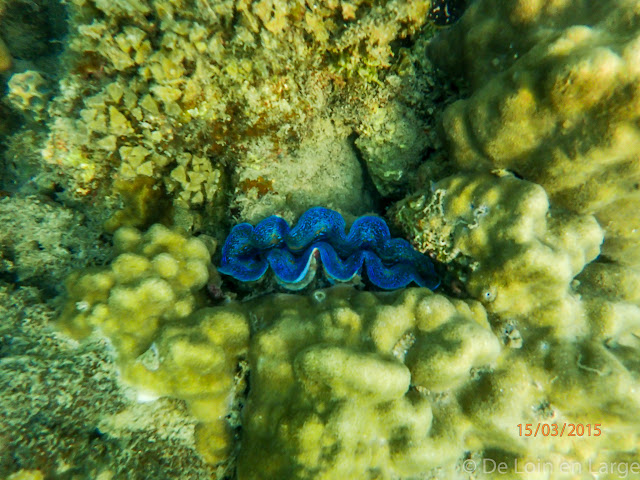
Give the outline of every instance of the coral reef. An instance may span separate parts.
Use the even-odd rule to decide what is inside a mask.
[[[472,89],[470,98],[458,101],[445,111],[443,125],[452,160],[456,168],[478,170],[507,169],[543,186],[553,205],[581,214],[593,214],[606,231],[602,255],[627,265],[640,265],[639,181],[640,131],[637,124],[640,117],[640,71],[637,66],[640,48],[636,6],[633,2],[612,0],[604,2],[564,1],[505,3],[496,8],[488,1],[476,1],[461,20],[432,45],[431,53],[441,67],[452,73],[463,72]]]
[[[94,338],[80,345],[51,331],[47,323],[56,313],[45,305],[44,297],[33,287],[14,288],[0,283],[0,387],[3,393],[0,399],[0,477],[21,480],[88,478],[106,479],[127,477],[133,479],[185,477],[204,480],[215,476],[214,469],[202,461],[194,447],[194,426],[179,404],[165,400],[149,404],[132,404],[131,393],[120,385],[112,350],[104,340]],[[135,412],[135,423],[128,412]]]
[[[245,387],[244,371],[241,360],[246,354],[248,346],[249,328],[244,314],[240,310],[208,308],[199,310],[178,325],[171,325],[162,329],[155,338],[149,350],[133,361],[121,360],[123,377],[138,389],[140,395],[165,396],[185,400],[190,415],[197,420],[195,435],[196,447],[204,460],[212,464],[228,463],[235,441],[233,429],[238,426],[228,418],[238,407],[236,397],[241,398]]]
[[[460,478],[460,464],[465,461],[503,461],[514,474],[517,464],[539,458],[563,462],[621,462],[638,441],[637,426],[640,404],[634,392],[640,388],[636,352],[640,317],[623,303],[638,297],[638,281],[627,275],[628,288],[618,294],[604,287],[594,263],[581,273],[579,285],[573,278],[598,252],[603,233],[593,217],[551,208],[541,186],[510,176],[458,174],[433,185],[445,223],[454,225],[449,239],[459,252],[452,260],[467,259],[469,289],[483,301],[450,298],[422,289],[406,289],[391,293],[359,292],[349,285],[314,291],[311,295],[271,295],[246,302],[201,309],[195,290],[202,282],[174,283],[180,278],[193,279],[201,264],[208,278],[208,256],[203,242],[155,225],[145,235],[129,227],[116,231],[115,242],[121,253],[107,269],[71,276],[68,306],[58,325],[83,339],[93,332],[108,336],[116,349],[120,374],[133,387],[140,402],[182,400],[194,425],[193,444],[204,460],[218,468],[217,479],[237,468],[237,480],[268,478],[359,478],[375,474],[377,478]],[[580,444],[568,444],[564,437],[545,437],[535,442],[522,436],[517,425],[539,423],[551,426],[563,423],[587,423],[603,425],[602,435],[581,438]],[[161,298],[138,294],[145,307],[135,311],[113,310],[150,280],[166,282],[174,300],[169,307]],[[122,423],[135,431],[136,408],[131,408],[99,424],[107,434]],[[409,208],[424,199],[411,199],[397,207],[399,219],[424,212]],[[182,315],[174,309],[186,297],[194,312]],[[496,296],[489,298],[479,289],[489,285]],[[149,421],[166,421],[164,413]],[[622,314],[635,313],[622,322]]]
[[[0,315],[0,476],[17,478],[376,479],[382,480],[495,478],[468,466],[504,461],[507,478],[561,478],[558,465],[631,464],[640,452],[640,294],[638,82],[638,2],[567,0],[474,1],[457,25],[435,32],[428,21],[447,26],[460,16],[465,0],[354,2],[126,0],[13,0],[0,2],[0,70],[8,83],[0,114],[2,168],[0,262]],[[394,292],[366,292],[345,284],[298,295],[263,295],[250,284],[251,298],[237,303],[210,260],[231,223],[251,222],[232,231],[242,244],[224,248],[222,272],[238,273],[238,264],[260,275],[269,260],[257,254],[273,242],[305,257],[288,258],[306,274],[319,256],[331,275],[338,262],[329,253],[363,260],[352,249],[388,236],[386,224],[376,217],[355,218],[397,202],[386,214],[417,250],[442,262],[443,294],[415,287]],[[400,273],[415,273],[419,259],[434,287],[433,267],[401,241],[372,249],[388,264],[401,256]],[[569,425],[599,426],[599,434],[526,436],[523,425],[560,430]],[[344,216],[326,221],[288,226],[313,205],[326,205]],[[518,471],[516,462],[551,462],[555,473]],[[368,273],[381,286],[409,284]],[[56,297],[62,279],[71,271],[65,298]],[[104,232],[114,232],[115,258],[105,240]],[[47,330],[51,318],[59,332]]]
[[[144,401],[163,396],[184,400],[192,417],[196,419],[195,442],[200,454],[211,464],[227,462],[233,443],[233,430],[226,417],[236,408],[235,397],[243,392],[244,380],[240,363],[247,350],[249,331],[244,314],[231,309],[199,308],[204,302],[197,293],[210,280],[215,283],[215,274],[209,261],[210,253],[202,239],[188,238],[157,223],[144,234],[131,227],[123,227],[114,234],[114,242],[119,254],[108,267],[87,272],[77,271],[67,281],[69,299],[57,324],[60,329],[76,338],[85,338],[95,331],[108,338],[116,348],[122,378],[137,389],[139,399]]]
[[[423,474],[462,455],[459,435],[468,425],[453,427],[454,421],[446,419],[423,393],[429,389],[444,391],[468,382],[473,368],[490,368],[500,352],[500,344],[489,328],[484,310],[477,302],[449,301],[426,290],[406,290],[399,294],[379,296],[369,293],[358,293],[350,287],[336,287],[327,291],[317,291],[310,297],[274,296],[251,308],[260,323],[250,348],[251,388],[244,414],[242,447],[238,463],[238,480],[281,477],[294,478],[363,478],[375,472],[378,478],[405,478]],[[433,334],[450,338],[450,350],[431,343]],[[444,432],[442,421],[455,431]],[[449,371],[458,373],[448,378]]]
[[[377,191],[384,196],[398,195],[408,185],[409,179],[407,174],[419,165],[424,152],[433,142],[425,132],[427,122],[417,115],[414,110],[399,102],[395,101],[378,109],[365,117],[362,123],[358,128],[359,136],[355,142],[367,165]]]
[[[44,198],[29,196],[12,195],[0,199],[0,224],[4,225],[0,233],[0,274],[4,278],[10,278],[20,284],[36,286],[50,293],[62,293],[61,281],[73,271],[90,265],[103,263],[110,253],[110,246],[100,236],[92,222],[79,213]]]
[[[235,173],[236,183],[235,192],[230,204],[230,212],[233,219],[256,223],[275,213],[292,222],[308,209],[320,204],[340,211],[346,216],[358,216],[372,210],[374,202],[366,181],[366,176],[349,136],[353,131],[343,120],[319,118],[313,120],[305,136],[291,145],[280,141],[275,142],[262,138],[246,143],[246,152]]]
[[[573,279],[587,264],[598,256],[603,237],[603,231],[593,216],[573,214],[564,210],[550,207],[546,192],[538,185],[507,175],[458,174],[444,179],[431,186],[431,190],[407,198],[395,206],[394,219],[419,249],[438,251],[440,256],[454,263],[450,266],[463,280],[469,294],[484,303],[491,312],[531,324],[543,325],[559,334],[570,336],[580,335],[583,330],[578,299],[570,287]]]
[[[377,125],[388,115],[375,112],[399,91],[399,81],[388,82],[400,40],[414,36],[428,21],[429,2],[394,0],[381,4],[362,0],[346,5],[331,1],[311,10],[300,0],[249,3],[229,0],[212,5],[174,0],[111,2],[77,0],[67,3],[69,36],[64,56],[64,69],[47,108],[46,137],[41,146],[39,177],[54,178],[63,189],[64,200],[111,213],[128,205],[127,191],[142,178],[153,186],[135,200],[156,205],[164,198],[176,208],[170,213],[191,228],[213,232],[223,217],[231,194],[231,214],[250,222],[277,211],[291,218],[315,204],[323,204],[361,214],[372,206],[364,185],[366,175],[350,137],[361,118],[372,112]],[[110,231],[122,225],[146,226],[154,221],[152,210],[130,209],[112,219]],[[290,167],[302,180],[314,182],[316,187],[303,192],[305,197],[291,188]],[[410,147],[406,162],[414,164],[425,139]],[[366,148],[369,166],[377,164],[376,147],[370,142]],[[313,153],[315,167],[309,170],[307,162]],[[329,198],[330,185],[337,191]]]
[[[404,239],[391,239],[389,230],[383,219],[373,216],[364,216],[357,219],[345,235],[345,220],[338,212],[322,207],[315,207],[303,213],[294,228],[290,228],[287,222],[278,216],[270,216],[254,227],[246,223],[235,226],[223,246],[220,272],[245,282],[259,280],[271,266],[278,283],[288,289],[299,290],[309,285],[315,276],[318,256],[330,281],[347,282],[360,275],[364,264],[368,280],[378,287],[385,289],[403,288],[412,282],[424,287],[437,288],[439,280],[428,257],[418,254]]]
[[[255,329],[250,348],[251,388],[244,412],[242,444],[238,461],[238,479],[284,478],[367,478],[467,478],[469,471],[460,467],[465,459],[503,461],[514,476],[514,463],[545,459],[556,462],[630,461],[625,450],[638,444],[637,415],[640,404],[634,392],[639,386],[638,367],[622,348],[611,352],[592,338],[575,336],[553,340],[543,335],[544,329],[525,330],[519,343],[497,318],[491,319],[478,301],[452,299],[421,289],[408,289],[392,294],[357,293],[352,287],[341,286],[304,296],[274,295],[250,304]],[[518,432],[518,424],[590,422],[608,425],[600,436],[582,437],[575,444],[557,436],[530,440]],[[478,470],[479,478],[492,478]]]
[[[173,436],[179,432],[224,476],[237,444],[238,413],[244,383],[248,312],[243,308],[205,309],[204,282],[215,291],[217,278],[209,262],[210,249],[193,254],[199,241],[156,227],[146,234],[119,226],[146,226],[157,220],[222,237],[228,220],[258,221],[276,212],[291,221],[313,205],[323,204],[341,210],[347,219],[374,210],[375,194],[366,170],[376,163],[380,149],[367,146],[367,159],[360,159],[354,133],[373,132],[373,127],[357,128],[364,116],[373,115],[370,125],[382,125],[385,116],[377,112],[403,89],[395,58],[408,59],[405,43],[426,25],[429,2],[328,2],[311,8],[304,2],[185,2],[174,0],[106,2],[100,1],[13,0],[1,3],[2,37],[14,61],[10,71],[15,78],[0,109],[13,119],[27,113],[32,121],[17,131],[2,120],[2,133],[12,133],[3,142],[3,189],[53,198],[95,222],[90,231],[67,229],[89,243],[105,232],[115,232],[117,256],[108,267],[100,267],[113,250],[98,240],[103,256],[84,258],[67,282],[68,297],[57,328],[84,342],[107,337],[117,356],[118,374],[133,388],[138,401],[167,397],[148,404],[129,405],[120,413],[101,419],[97,439],[140,452],[140,464],[121,462],[143,477],[145,463],[182,467],[194,454]],[[22,247],[22,239],[11,238],[2,254],[34,284],[58,288],[68,271],[43,263],[41,282]],[[147,415],[150,424],[171,426],[168,437],[139,426],[138,416]],[[149,475],[167,479],[177,476],[171,469],[146,469]],[[193,460],[193,468],[184,468],[184,475],[200,479],[202,464]],[[411,146],[407,164],[414,164],[425,139]],[[64,231],[64,225],[50,223],[46,241]],[[161,402],[172,406],[174,415],[151,408]],[[151,252],[157,237],[167,238],[167,244]],[[50,61],[64,47],[59,64]],[[61,459],[58,449],[51,448],[52,459]],[[55,476],[49,463],[44,476]],[[11,219],[11,230],[23,228]]]

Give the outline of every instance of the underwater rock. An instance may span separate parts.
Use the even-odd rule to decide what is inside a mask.
[[[235,226],[224,244],[219,272],[245,282],[259,280],[271,266],[279,283],[288,290],[300,290],[309,284],[314,277],[317,259],[320,258],[329,281],[348,282],[360,273],[364,264],[370,282],[383,289],[393,289],[402,288],[414,282],[420,286],[435,289],[440,283],[429,259],[416,251],[404,239],[392,239],[385,221],[375,216],[364,216],[357,219],[346,236],[345,221],[338,212],[321,207],[314,207],[303,214],[296,226],[291,229],[285,220],[277,216],[270,216],[254,227],[246,222]]]

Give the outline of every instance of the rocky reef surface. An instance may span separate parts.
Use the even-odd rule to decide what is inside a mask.
[[[194,0],[0,0],[0,221],[0,478],[21,479],[404,479],[524,478],[529,479],[620,478],[640,472],[640,229],[637,212],[640,205],[640,6],[633,0],[408,1]],[[393,233],[433,260],[442,284],[435,292],[415,287],[386,292],[360,285],[329,286],[315,281],[297,294],[283,293],[267,277],[246,287],[219,277],[220,245],[233,225],[278,215],[291,225],[314,205],[334,209],[350,224],[365,213],[386,217]]]

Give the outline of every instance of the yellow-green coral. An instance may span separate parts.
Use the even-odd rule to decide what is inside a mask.
[[[0,37],[0,72],[4,72],[10,68],[12,64],[12,59],[9,50],[4,42]],[[1,9],[0,12],[1,14]]]
[[[508,475],[517,475],[516,461],[522,464],[529,461],[570,462],[586,466],[587,462],[625,461],[627,450],[637,448],[640,440],[637,431],[640,402],[632,392],[639,386],[636,366],[620,351],[608,352],[597,340],[573,338],[553,340],[528,331],[521,345],[509,345],[496,318],[490,325],[485,309],[476,301],[455,300],[418,288],[391,294],[359,293],[348,287],[338,287],[305,297],[282,295],[258,300],[249,305],[255,330],[250,346],[251,389],[244,412],[243,435],[238,464],[238,480],[269,478],[326,479],[377,477],[403,479],[420,477],[467,478],[459,470],[463,460],[505,462]],[[561,428],[564,423],[600,423],[603,430],[599,436],[583,436],[573,443],[565,436],[526,437],[518,426],[544,424]],[[481,467],[477,474],[484,478]]]
[[[426,250],[434,249],[444,251],[443,255],[453,259],[460,256],[467,269],[466,288],[471,295],[484,303],[491,312],[550,327],[560,334],[573,336],[584,330],[578,297],[570,288],[571,282],[586,264],[598,256],[603,237],[602,229],[592,216],[574,214],[555,208],[550,208],[546,192],[538,185],[507,175],[457,174],[432,185],[432,192],[420,193],[401,202],[395,209],[396,221],[420,247]],[[432,229],[446,227],[442,233]]]
[[[517,302],[487,302],[491,314],[476,300],[453,299],[424,289],[408,289],[392,293],[360,292],[344,285],[308,295],[273,295],[242,303],[199,309],[196,290],[206,281],[209,253],[203,242],[155,225],[145,235],[132,228],[119,229],[114,239],[120,255],[102,270],[70,277],[70,300],[59,326],[81,338],[94,331],[107,335],[116,348],[122,378],[136,389],[140,401],[165,396],[184,401],[197,425],[192,439],[203,459],[229,472],[236,455],[238,480],[269,478],[361,478],[365,476],[405,479],[431,475],[456,479],[464,459],[505,461],[509,472],[516,473],[515,464],[537,458],[584,463],[588,461],[622,461],[640,442],[637,432],[640,402],[633,392],[640,387],[633,334],[640,325],[637,319],[603,314],[592,301],[599,298],[618,306],[640,295],[628,270],[584,270],[580,284],[571,279],[597,251],[602,233],[593,218],[551,210],[540,187],[510,176],[456,175],[434,186],[445,191],[441,210],[455,227],[451,237],[477,266],[469,275],[496,281],[498,295],[510,288],[531,293]],[[560,426],[564,423],[600,423],[604,432],[598,437],[582,437],[580,445],[567,442],[567,437],[544,437],[534,440],[521,435],[518,425],[539,423]],[[631,283],[617,296],[607,286],[617,273]],[[512,274],[522,274],[515,286],[497,281]],[[567,273],[563,278],[545,274],[552,264]],[[497,242],[506,253],[501,257],[487,246]],[[249,397],[244,401],[246,372],[250,371]],[[192,305],[191,312],[175,310],[180,304]],[[474,203],[488,207],[479,218]],[[542,291],[549,297],[536,300],[534,293]],[[559,309],[563,302],[572,304],[572,309]],[[569,252],[568,243],[582,247]],[[553,223],[559,214],[564,226]],[[240,440],[234,429],[241,426]]]
[[[471,7],[462,20],[435,44],[432,53],[447,70],[465,73],[473,86],[470,98],[456,102],[445,111],[443,125],[453,161],[458,168],[488,171],[497,168],[507,169],[543,186],[553,204],[581,214],[593,214],[607,232],[602,254],[626,265],[640,263],[640,224],[638,220],[640,169],[637,159],[640,152],[640,109],[639,30],[636,22],[628,20],[637,16],[634,2],[613,0],[604,2],[509,2],[495,8],[492,2],[478,1]]]
[[[7,477],[7,480],[43,480],[44,478],[43,474],[38,470],[27,470],[23,469]]]
[[[420,120],[412,110],[401,104],[394,102],[381,108],[377,108],[366,117],[359,129],[360,135],[355,143],[368,165],[370,174],[379,193],[384,196],[396,194],[409,183],[410,174],[420,162],[422,154],[431,141],[425,131],[426,120]]]
[[[201,205],[206,202],[214,202],[220,191],[222,178],[222,172],[212,166],[211,161],[206,158],[185,153],[177,157],[177,166],[170,172],[169,176],[166,180],[168,191],[172,192],[176,191],[176,204],[187,209],[190,205]]]
[[[89,272],[78,272],[67,280],[69,300],[57,326],[76,337],[83,338],[95,331],[109,338],[116,349],[123,378],[137,389],[140,400],[158,396],[168,396],[186,401],[189,411],[198,422],[195,435],[196,446],[206,461],[213,463],[228,461],[234,433],[226,417],[235,407],[235,395],[242,392],[244,379],[239,364],[247,349],[249,332],[246,316],[236,309],[196,308],[203,304],[197,293],[209,279],[210,255],[206,245],[199,239],[186,237],[161,225],[155,225],[142,235],[137,229],[123,227],[115,233],[114,242],[119,254],[108,267]]]
[[[196,429],[196,445],[205,460],[211,463],[225,462],[233,445],[233,432],[226,417],[235,407],[235,396],[242,393],[244,388],[244,377],[239,366],[241,358],[245,356],[248,347],[249,327],[244,314],[231,309],[209,308],[199,310],[176,325],[169,325],[160,331],[150,349],[135,360],[123,365],[123,377],[142,391],[146,391],[154,395],[168,396],[185,400],[190,412],[199,422]]]
[[[576,289],[582,296],[584,302],[587,306],[586,313],[591,324],[594,336],[611,347],[621,346],[633,349],[640,347],[638,336],[640,332],[640,271],[636,268],[610,263],[597,263],[589,264],[576,280]]]
[[[283,295],[257,302],[250,308],[260,325],[250,347],[251,389],[244,416],[242,446],[238,466],[238,479],[281,478],[361,478],[375,471],[378,478],[400,478],[423,474],[460,456],[461,443],[456,433],[468,428],[462,424],[447,433],[432,425],[432,400],[423,392],[448,390],[469,382],[474,368],[492,368],[501,349],[487,322],[485,311],[477,302],[451,301],[425,290],[414,289],[398,294],[378,296],[341,287],[307,297]],[[435,347],[430,340],[442,335],[450,341]],[[444,416],[436,421],[450,423]]]
[[[76,272],[67,281],[69,300],[59,325],[74,336],[85,336],[96,328],[113,340],[123,358],[134,358],[148,348],[159,327],[170,321],[187,317],[199,304],[196,292],[203,287],[209,278],[210,254],[204,243],[194,238],[187,238],[161,225],[155,225],[144,234],[135,229],[123,227],[114,234],[114,245],[120,253],[107,269],[98,269],[92,272]]]

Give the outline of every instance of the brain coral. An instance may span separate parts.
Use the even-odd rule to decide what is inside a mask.
[[[445,111],[443,125],[452,160],[458,168],[477,170],[508,169],[544,187],[553,204],[581,214],[593,214],[607,232],[602,254],[626,265],[640,263],[640,163],[636,160],[640,154],[640,68],[640,33],[635,2],[616,0],[597,2],[556,0],[531,2],[521,1],[502,3],[497,7],[492,2],[483,0],[474,3],[458,24],[442,35],[431,51],[438,64],[450,72],[464,74],[471,87],[471,96],[455,103]]]

